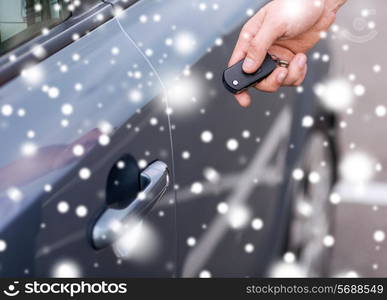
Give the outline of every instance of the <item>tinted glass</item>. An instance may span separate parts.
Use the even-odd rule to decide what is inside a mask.
[[[40,34],[44,28],[49,28],[57,24],[66,19],[70,15],[69,6],[69,0],[0,0],[0,55],[3,54],[24,42]]]

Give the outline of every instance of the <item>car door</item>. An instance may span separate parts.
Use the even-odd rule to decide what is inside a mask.
[[[120,27],[111,4],[98,1],[85,1],[86,7],[63,1],[37,1],[12,1],[18,7],[4,6],[5,10],[13,10],[24,23],[24,28],[11,30],[1,57],[0,118],[1,125],[0,186],[0,238],[1,242],[0,271],[1,276],[104,277],[140,277],[153,276],[172,277],[176,271],[176,237],[175,198],[173,188],[173,164],[168,109],[163,96],[163,87],[153,69]],[[69,9],[71,13],[48,25],[41,22],[41,14]],[[24,14],[31,16],[30,7],[36,20],[32,23]]]
[[[180,275],[186,277],[228,277],[232,276],[239,277],[263,275],[268,269],[274,255],[278,250],[278,241],[273,233],[278,221],[280,187],[285,176],[286,156],[294,147],[289,140],[293,121],[297,132],[304,134],[305,130],[299,118],[293,120],[294,108],[311,94],[309,87],[307,96],[303,96],[303,88],[283,90],[274,94],[253,92],[254,101],[249,109],[241,108],[230,93],[222,85],[222,74],[230,57],[243,23],[268,1],[177,1],[142,1],[122,13],[118,19],[122,27],[157,71],[166,88],[171,111],[176,171],[176,183],[178,207],[179,261]],[[307,101],[302,114],[313,112],[314,101]],[[297,138],[297,145],[301,142],[300,134]]]

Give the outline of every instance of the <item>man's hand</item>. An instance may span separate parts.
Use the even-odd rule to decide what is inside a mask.
[[[281,67],[277,67],[271,75],[255,86],[259,90],[267,92],[275,92],[282,86],[299,86],[303,81],[307,72],[307,58],[305,53],[315,45],[320,39],[321,33],[326,31],[335,20],[337,10],[344,4],[346,0],[274,0],[265,6],[244,25],[242,29],[238,40],[229,63],[230,66],[245,58],[243,70],[248,73],[254,73],[262,63],[267,52],[277,57],[290,63],[288,68]],[[235,96],[241,106],[247,107],[252,102],[247,90]]]

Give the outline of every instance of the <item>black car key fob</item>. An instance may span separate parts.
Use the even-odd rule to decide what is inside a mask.
[[[240,93],[241,92],[249,87],[258,83],[267,77],[273,72],[277,65],[277,62],[268,54],[267,54],[260,68],[254,73],[249,74],[243,71],[242,67],[244,60],[242,60],[230,67],[225,70],[223,74],[223,83],[227,90],[234,94]]]

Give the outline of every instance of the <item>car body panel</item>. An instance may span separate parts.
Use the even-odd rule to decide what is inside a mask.
[[[14,112],[9,116],[1,116],[2,129],[1,137],[8,142],[3,145],[1,158],[2,174],[1,210],[3,214],[0,226],[2,236],[7,242],[7,251],[1,254],[1,261],[13,261],[27,249],[37,255],[37,259],[17,268],[3,263],[2,274],[9,276],[17,274],[51,276],[54,268],[59,259],[67,260],[72,258],[79,264],[87,258],[94,261],[81,267],[83,276],[120,276],[173,276],[175,261],[174,193],[162,200],[167,202],[171,208],[160,217],[156,208],[149,218],[160,223],[155,231],[164,245],[156,261],[146,264],[128,262],[117,264],[117,258],[113,250],[96,252],[90,245],[87,230],[98,210],[104,207],[103,193],[109,171],[122,154],[129,153],[139,161],[142,169],[148,163],[160,159],[172,167],[171,145],[166,107],[161,97],[156,97],[160,90],[158,81],[138,51],[128,41],[113,19],[25,72],[1,87],[1,104],[11,106]],[[77,218],[76,209],[80,205],[87,207],[87,218]],[[62,216],[57,207],[62,200],[72,209]],[[13,236],[19,229],[32,238],[23,242]],[[81,180],[79,173],[84,167],[91,171],[90,180]],[[83,155],[77,156],[72,153],[75,145],[83,146]],[[104,257],[105,264],[98,262],[98,257]]]

